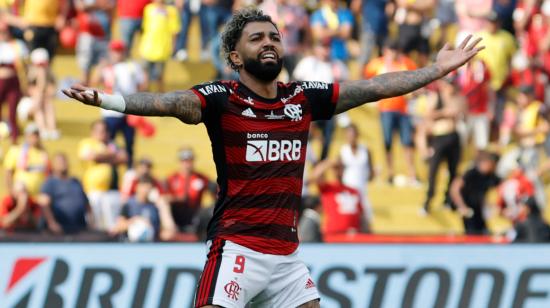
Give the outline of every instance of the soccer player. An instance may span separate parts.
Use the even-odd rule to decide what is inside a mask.
[[[86,104],[131,114],[153,116],[173,116],[188,124],[204,123],[210,137],[220,187],[213,217],[209,225],[207,261],[197,289],[195,307],[243,307],[248,303],[262,307],[319,307],[319,295],[306,266],[298,259],[297,212],[300,201],[304,163],[310,121],[328,119],[335,115],[368,102],[408,93],[444,76],[476,55],[483,47],[477,47],[480,39],[470,42],[470,36],[455,50],[447,45],[440,51],[434,64],[417,70],[384,74],[371,79],[330,84],[321,82],[306,82],[279,83],[276,79],[282,67],[283,49],[280,32],[269,16],[256,9],[248,8],[235,13],[222,34],[222,46],[228,64],[239,73],[239,81],[216,81],[195,86],[189,90],[161,94],[143,93],[122,96],[100,93],[96,90],[77,85],[63,91],[66,95]]]

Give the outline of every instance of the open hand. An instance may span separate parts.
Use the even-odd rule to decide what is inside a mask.
[[[71,98],[79,101],[85,104],[95,106],[100,106],[101,102],[99,95],[98,90],[91,88],[85,87],[82,85],[76,84],[67,89],[63,89],[62,92],[67,96]]]
[[[473,35],[468,35],[460,44],[456,49],[452,49],[447,42],[443,47],[438,53],[436,59],[436,63],[441,69],[445,75],[450,72],[456,69],[464,64],[474,57],[477,53],[485,48],[485,46],[476,46],[481,42],[482,38],[476,38],[473,42],[469,43]]]

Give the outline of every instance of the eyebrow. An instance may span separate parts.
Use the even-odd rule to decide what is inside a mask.
[[[263,32],[256,32],[249,34],[248,38],[249,37],[252,37],[258,35],[262,35],[265,33]],[[279,32],[271,31],[269,33],[270,36],[277,35],[275,36],[280,36],[280,33]]]

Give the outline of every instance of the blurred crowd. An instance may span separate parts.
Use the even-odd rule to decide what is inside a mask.
[[[133,241],[176,240],[190,233],[201,240],[212,208],[203,203],[203,194],[217,195],[216,184],[193,169],[194,149],[183,147],[176,155],[180,166],[167,180],[154,177],[152,158],[134,159],[133,149],[137,131],[146,136],[154,135],[154,126],[144,118],[102,110],[102,117],[92,124],[89,137],[81,140],[76,154],[85,167],[82,180],[71,176],[66,153],[48,154],[41,141],[60,139],[63,132],[57,128],[53,101],[57,92],[57,79],[50,66],[59,50],[74,52],[81,73],[80,82],[110,93],[129,94],[141,91],[164,91],[165,68],[168,61],[190,62],[188,45],[191,20],[197,19],[200,30],[200,60],[216,67],[216,78],[230,79],[238,77],[220,55],[219,31],[235,9],[256,4],[272,17],[282,34],[285,51],[282,81],[299,80],[339,82],[354,78],[369,78],[392,71],[410,70],[430,64],[440,48],[458,46],[469,34],[482,37],[485,50],[465,66],[413,94],[377,101],[384,148],[383,171],[373,169],[372,152],[347,114],[314,125],[311,137],[321,143],[319,154],[308,148],[308,162],[313,166],[304,177],[303,205],[299,231],[303,241],[321,241],[328,235],[369,232],[374,215],[366,185],[376,176],[389,185],[428,188],[419,215],[432,215],[434,195],[443,194],[443,208],[455,211],[463,220],[465,234],[489,234],[486,222],[487,192],[496,189],[498,214],[511,221],[510,241],[550,242],[550,230],[542,215],[546,208],[545,179],[550,171],[550,0],[224,0],[0,0],[0,103],[8,105],[7,123],[0,124],[0,135],[9,136],[13,144],[3,157],[8,194],[0,203],[0,227],[9,233],[15,230],[40,230],[56,234],[72,234],[88,230],[103,232],[107,238]],[[394,138],[398,132],[406,175],[400,174],[394,169]],[[329,157],[334,131],[339,127],[345,131],[344,145],[336,151],[337,157]],[[420,176],[414,164],[417,157],[427,164],[428,176]],[[112,141],[119,132],[126,143],[122,149]],[[438,182],[445,182],[445,191],[437,192]],[[354,76],[352,67],[359,67],[359,76]],[[22,133],[17,127],[29,122]],[[468,166],[460,173],[460,164]]]

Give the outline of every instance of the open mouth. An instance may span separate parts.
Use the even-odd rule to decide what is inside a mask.
[[[266,51],[262,53],[261,53],[259,57],[261,61],[277,61],[278,57],[276,53],[273,51]]]

